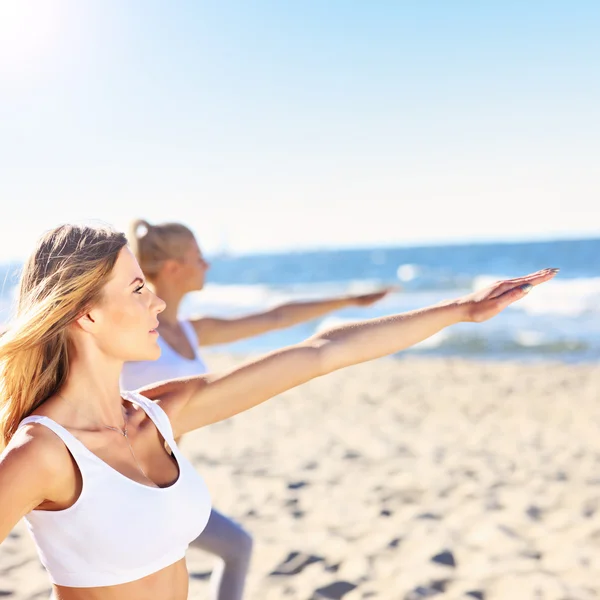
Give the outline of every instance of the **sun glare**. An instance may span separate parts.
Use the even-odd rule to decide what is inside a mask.
[[[34,65],[50,51],[57,41],[62,9],[61,0],[0,0],[0,65],[3,70],[22,73],[30,65]]]

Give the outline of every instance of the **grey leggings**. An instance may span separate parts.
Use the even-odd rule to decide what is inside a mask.
[[[218,511],[212,509],[207,525],[198,538],[192,542],[191,547],[201,549],[219,557],[219,562],[213,571],[210,583],[210,600],[242,600],[245,581],[251,557],[253,541],[251,536],[239,525]]]

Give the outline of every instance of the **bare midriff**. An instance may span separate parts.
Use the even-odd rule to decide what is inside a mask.
[[[59,586],[54,586],[54,599],[60,600],[188,600],[188,574],[185,559],[181,560],[157,572],[138,580],[119,585],[90,588],[78,588]]]

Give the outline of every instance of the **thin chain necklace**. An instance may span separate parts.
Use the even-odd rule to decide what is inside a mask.
[[[121,405],[123,415],[124,425],[123,429],[117,427],[106,425],[101,423],[102,427],[103,427],[116,432],[123,436],[126,440],[132,456],[138,468],[144,477],[149,481],[156,485],[147,475],[137,459],[134,451],[128,436],[128,426],[127,424],[125,408]],[[80,412],[76,406],[69,400],[60,394],[58,392],[56,395],[71,405],[76,411],[76,412]]]

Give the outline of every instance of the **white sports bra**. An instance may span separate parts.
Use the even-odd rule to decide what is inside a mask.
[[[207,367],[199,352],[199,342],[192,324],[188,321],[180,321],[181,327],[194,351],[195,359],[188,359],[180,355],[159,336],[158,341],[161,348],[161,356],[154,361],[125,362],[121,375],[120,384],[123,390],[134,390],[149,384],[168,379],[202,374],[207,372]]]
[[[152,421],[171,449],[179,467],[179,476],[173,484],[164,488],[150,487],[130,479],[107,464],[93,453],[64,427],[46,416],[31,416],[24,419],[19,426],[31,423],[38,423],[52,430],[67,446],[81,473],[83,484],[81,494],[72,506],[60,511],[33,510],[24,517],[35,542],[42,562],[54,584],[70,587],[94,587],[116,585],[137,580],[160,570],[183,558],[189,543],[199,536],[206,525],[211,511],[210,497],[205,482],[177,448],[168,417],[159,405],[134,392],[124,392],[123,397],[142,408]]]

